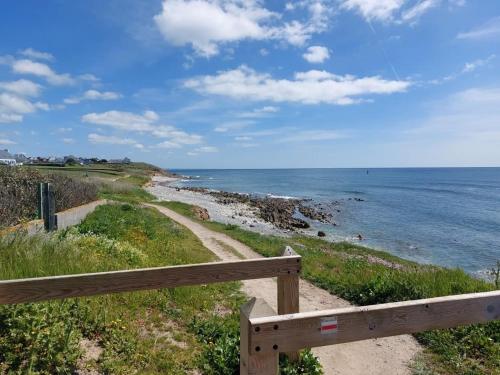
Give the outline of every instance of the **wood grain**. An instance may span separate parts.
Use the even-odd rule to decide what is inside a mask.
[[[377,305],[361,307],[354,307],[251,319],[251,325],[250,350],[255,350],[256,346],[267,348],[277,345],[280,351],[293,351],[301,349],[349,342],[375,338],[420,332],[433,329],[448,328],[464,325],[487,322],[500,319],[500,291],[477,293]],[[326,334],[321,332],[321,321],[332,317],[336,318],[338,327],[336,332]]]
[[[296,272],[295,274],[283,275],[278,276],[277,281],[278,288],[277,293],[278,315],[298,313],[299,311],[299,276]],[[295,362],[299,360],[299,352],[295,351],[285,353],[288,357],[290,361]],[[291,247],[287,246],[284,250],[282,256],[292,256],[297,255]]]
[[[300,256],[290,256],[288,257],[281,257],[210,263],[121,271],[26,279],[0,281],[0,304],[10,304],[42,301],[46,300],[97,295],[102,294],[166,288],[240,280],[264,278],[300,272]]]
[[[250,319],[275,315],[274,310],[262,299],[253,298],[240,308],[240,375],[274,375],[278,374],[278,369],[279,355],[277,350],[271,347],[267,348],[259,348],[253,355],[249,349],[252,344],[250,340],[252,328],[250,324]]]

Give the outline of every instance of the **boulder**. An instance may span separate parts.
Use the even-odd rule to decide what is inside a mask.
[[[325,237],[326,236],[325,232],[321,231],[318,231],[317,235],[320,237]]]
[[[198,219],[205,221],[210,219],[210,217],[207,209],[197,206],[193,206],[192,210],[194,214],[194,216]]]

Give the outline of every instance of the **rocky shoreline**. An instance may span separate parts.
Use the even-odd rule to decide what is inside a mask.
[[[246,194],[236,193],[221,191],[214,191],[203,188],[193,187],[183,187],[176,189],[191,191],[210,195],[216,198],[217,202],[224,205],[229,205],[237,203],[245,204],[257,210],[257,213],[260,218],[276,226],[277,228],[286,230],[307,229],[311,226],[307,221],[297,216],[298,212],[306,218],[324,223],[334,224],[332,214],[325,211],[320,204],[313,206],[309,204],[311,200],[299,199],[289,199],[273,197],[262,197]]]
[[[191,187],[178,187],[171,185],[180,179],[176,176],[154,176],[151,185],[146,188],[149,192],[161,200],[178,201],[205,208],[210,218],[223,223],[239,225],[247,229],[266,234],[273,234],[288,235],[295,232],[305,233],[311,235],[322,234],[311,230],[310,223],[315,222],[336,225],[332,212],[341,212],[338,208],[332,210],[332,206],[339,205],[339,202],[333,202],[328,206],[305,199],[290,199],[268,196],[264,197],[255,195],[210,190],[205,188]]]

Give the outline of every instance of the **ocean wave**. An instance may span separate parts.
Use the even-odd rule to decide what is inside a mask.
[[[281,195],[267,194],[266,193],[267,197],[272,198],[282,199],[291,200],[295,200],[300,199],[300,198],[292,196]]]

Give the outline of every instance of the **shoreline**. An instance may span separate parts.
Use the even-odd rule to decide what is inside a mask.
[[[160,200],[169,201],[176,201],[205,208],[209,212],[210,219],[226,224],[240,226],[245,229],[263,234],[272,235],[288,236],[298,232],[281,229],[259,217],[255,208],[251,207],[247,204],[239,202],[224,204],[218,202],[216,198],[206,193],[181,189],[172,186],[172,184],[182,179],[182,177],[153,176],[150,185],[144,189]]]
[[[345,242],[384,252],[424,265],[434,265],[447,268],[454,268],[426,261],[403,257],[366,241],[364,237],[360,239],[355,236],[348,236],[336,235],[326,230],[322,233],[326,236],[318,236],[318,232],[323,230],[325,223],[318,220],[309,219],[301,215],[311,226],[306,229],[302,228],[284,229],[267,220],[263,219],[258,208],[246,202],[234,201],[225,198],[235,196],[248,196],[248,194],[226,192],[201,188],[182,188],[171,186],[176,182],[181,181],[187,177],[178,175],[162,176],[156,175],[152,177],[151,182],[145,189],[159,200],[170,201],[176,201],[204,208],[208,211],[211,220],[230,225],[236,225],[247,230],[266,235],[274,235],[282,237],[289,237],[295,235],[303,235],[314,238],[320,238],[333,243]],[[489,272],[491,268],[486,268],[467,273],[473,277],[484,280],[490,280]],[[289,197],[267,195],[264,199],[270,199],[284,201],[294,200],[301,201],[307,201]],[[221,202],[221,195],[224,200]]]

